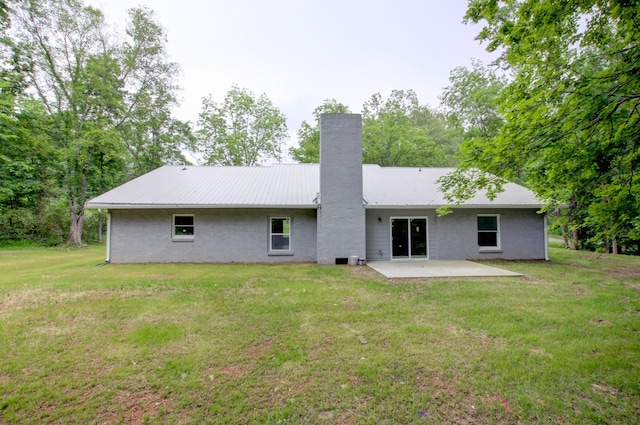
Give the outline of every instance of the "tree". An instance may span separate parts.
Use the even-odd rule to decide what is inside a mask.
[[[57,180],[59,176],[58,157],[48,133],[51,122],[41,103],[28,99],[24,92],[27,86],[25,77],[27,68],[20,50],[9,32],[10,22],[9,9],[5,1],[0,4],[0,240],[30,239],[48,243],[58,238],[62,227],[54,220],[49,220],[56,203],[49,201],[59,193]]]
[[[122,107],[122,95],[120,90],[119,65],[113,58],[113,52],[103,32],[104,18],[99,10],[84,6],[77,0],[25,0],[18,3],[14,16],[18,29],[18,35],[30,65],[29,81],[54,121],[55,130],[53,135],[65,164],[65,183],[68,200],[70,221],[68,243],[82,244],[82,227],[84,216],[84,204],[87,198],[89,175],[92,170],[92,160],[102,151],[107,154],[118,147],[112,144],[117,140],[108,133],[112,130],[108,120]]]
[[[345,105],[336,101],[335,99],[326,99],[320,106],[316,107],[312,113],[314,125],[308,123],[303,121],[297,134],[298,140],[298,147],[294,147],[290,148],[289,152],[293,159],[301,163],[319,163],[320,141],[319,119],[321,114],[326,113],[350,113],[349,108]]]
[[[394,90],[388,100],[383,100],[380,94],[373,95],[363,108],[363,162],[384,165],[417,166],[452,166],[457,162],[456,157],[461,139],[461,132],[445,114],[431,109],[425,105],[420,105],[414,92]],[[290,148],[290,153],[294,159],[300,162],[319,162],[319,152],[320,138],[318,122],[321,113],[349,113],[349,107],[332,99],[325,101],[313,111],[315,126],[304,121],[298,131],[298,147]]]
[[[426,107],[420,105],[416,95],[413,91],[393,90],[389,98],[385,101],[380,94],[375,94],[363,106],[363,162],[386,166],[434,166],[441,165],[444,161],[444,150],[430,137],[425,127],[420,125],[421,117],[425,115]]]
[[[87,198],[109,189],[126,178],[125,172],[135,176],[167,163],[186,162],[183,151],[190,147],[193,139],[190,125],[173,118],[170,111],[177,104],[176,83],[179,67],[168,60],[166,53],[166,38],[162,27],[155,21],[153,11],[143,7],[130,10],[126,36],[122,41],[105,33],[103,15],[98,9],[84,6],[81,0],[20,0],[12,14],[16,25],[15,37],[28,65],[26,75],[34,94],[45,106],[50,125],[48,132],[56,146],[56,153],[64,168],[64,184],[70,219],[68,243],[82,244],[84,205]]]
[[[60,195],[58,180],[62,171],[59,166],[59,157],[49,134],[51,119],[44,112],[42,105],[36,101],[18,101],[18,112],[12,116],[4,116],[0,122],[0,240],[28,239],[48,243],[57,243],[64,227],[49,218],[57,206],[54,200]]]
[[[254,166],[270,158],[281,162],[282,155],[281,146],[287,136],[286,118],[271,102],[264,93],[257,98],[249,91],[234,85],[227,93],[221,105],[216,102],[210,96],[203,98],[203,104],[198,123],[200,128],[197,132],[198,147],[204,153],[205,163],[212,165],[241,166]]]
[[[637,169],[640,163],[640,32],[637,28],[640,21],[640,10],[636,2],[613,0],[595,0],[558,2],[551,0],[525,0],[517,2],[492,0],[471,0],[465,18],[475,23],[485,22],[478,38],[489,42],[488,51],[502,50],[501,63],[515,76],[500,95],[501,112],[506,121],[498,136],[468,150],[462,163],[463,169],[477,168],[495,173],[506,180],[513,180],[520,174],[551,210],[558,205],[567,205],[569,221],[576,246],[580,237],[614,246],[626,238],[633,244],[640,238],[640,193]]]
[[[138,107],[130,120],[119,126],[118,130],[124,141],[130,157],[134,175],[141,175],[166,164],[190,164],[185,155],[185,151],[193,150],[194,138],[190,124],[171,117],[170,111],[161,112],[157,110],[145,115],[146,107]]]
[[[464,67],[457,67],[451,72],[449,77],[450,85],[445,87],[441,99],[442,104],[464,130],[466,140],[471,140],[475,138],[488,139],[496,137],[505,120],[498,111],[499,105],[499,97],[506,84],[505,79],[500,77],[493,71],[485,66],[478,60],[473,60],[471,69]]]
[[[479,60],[473,60],[471,69],[464,67],[457,67],[452,70],[449,77],[450,85],[444,88],[441,101],[450,119],[462,132],[462,142],[459,148],[463,161],[458,169],[449,175],[447,179],[442,181],[442,188],[452,204],[471,198],[479,189],[486,189],[489,196],[493,197],[501,191],[503,180],[492,174],[488,174],[475,167],[483,162],[481,157],[486,151],[490,155],[494,154],[486,149],[498,135],[505,121],[499,111],[500,95],[506,84],[505,79],[500,77],[492,70],[486,67]],[[440,213],[448,213],[451,209],[441,208]],[[487,167],[489,172],[500,173]]]
[[[431,166],[446,167],[453,167],[458,163],[458,159],[460,148],[464,135],[464,131],[460,126],[456,118],[442,111],[432,109],[425,105],[419,115],[418,113],[416,124],[424,129],[428,138],[434,141],[437,146],[442,149],[443,157],[436,162],[434,161]]]
[[[154,12],[146,7],[129,9],[129,23],[126,30],[127,37],[118,50],[122,70],[121,75],[125,91],[123,113],[117,118],[116,125],[133,163],[134,175],[141,175],[164,164],[188,163],[183,152],[192,150],[193,138],[189,124],[173,118],[171,109],[178,104],[176,80],[180,70],[178,65],[168,60],[166,50],[166,36],[163,29],[155,19]]]

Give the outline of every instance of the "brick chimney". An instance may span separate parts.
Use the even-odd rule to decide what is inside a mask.
[[[366,247],[365,212],[363,201],[362,148],[362,119],[360,114],[320,114],[320,190],[317,226],[317,260],[319,264],[334,264],[356,256],[364,259]]]

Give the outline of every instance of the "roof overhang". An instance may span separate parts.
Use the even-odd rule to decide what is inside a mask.
[[[321,204],[307,204],[297,205],[275,204],[179,204],[121,204],[99,203],[86,203],[86,209],[108,209],[112,210],[119,209],[317,209]],[[539,209],[544,206],[541,204],[467,204],[458,206],[450,206],[455,209]],[[421,209],[435,209],[448,206],[450,205],[377,205],[365,204],[365,209],[378,210],[387,209],[398,210]]]
[[[390,209],[397,210],[420,209],[437,209],[441,207],[450,207],[453,209],[541,209],[544,204],[466,204],[458,206],[445,205],[404,205],[400,206],[394,205],[373,205],[369,204],[364,207],[367,209]]]
[[[317,209],[317,204],[289,205],[284,205],[280,204],[276,205],[267,205],[251,204],[247,205],[215,204],[210,204],[206,205],[202,204],[120,204],[98,203],[86,203],[86,209],[107,209],[111,210],[122,209],[199,209]]]

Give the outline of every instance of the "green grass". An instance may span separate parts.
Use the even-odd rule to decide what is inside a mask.
[[[491,264],[525,273],[525,278],[435,279],[388,281],[366,267],[299,265],[188,264],[102,265],[104,248],[93,246],[86,249],[36,248],[0,250],[0,423],[86,423],[365,424],[514,423],[623,424],[640,422],[640,258],[551,249],[552,262],[495,262]]]

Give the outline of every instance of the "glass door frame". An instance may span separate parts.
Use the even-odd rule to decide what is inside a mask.
[[[428,217],[424,216],[392,216],[389,220],[390,242],[390,252],[391,260],[401,260],[420,259],[424,260],[429,258],[428,221]],[[408,232],[407,231],[408,256],[394,256],[393,229],[394,220],[406,220]],[[415,219],[421,219],[425,220],[425,245],[426,255],[412,255],[412,249],[413,245],[411,227],[411,221]]]

